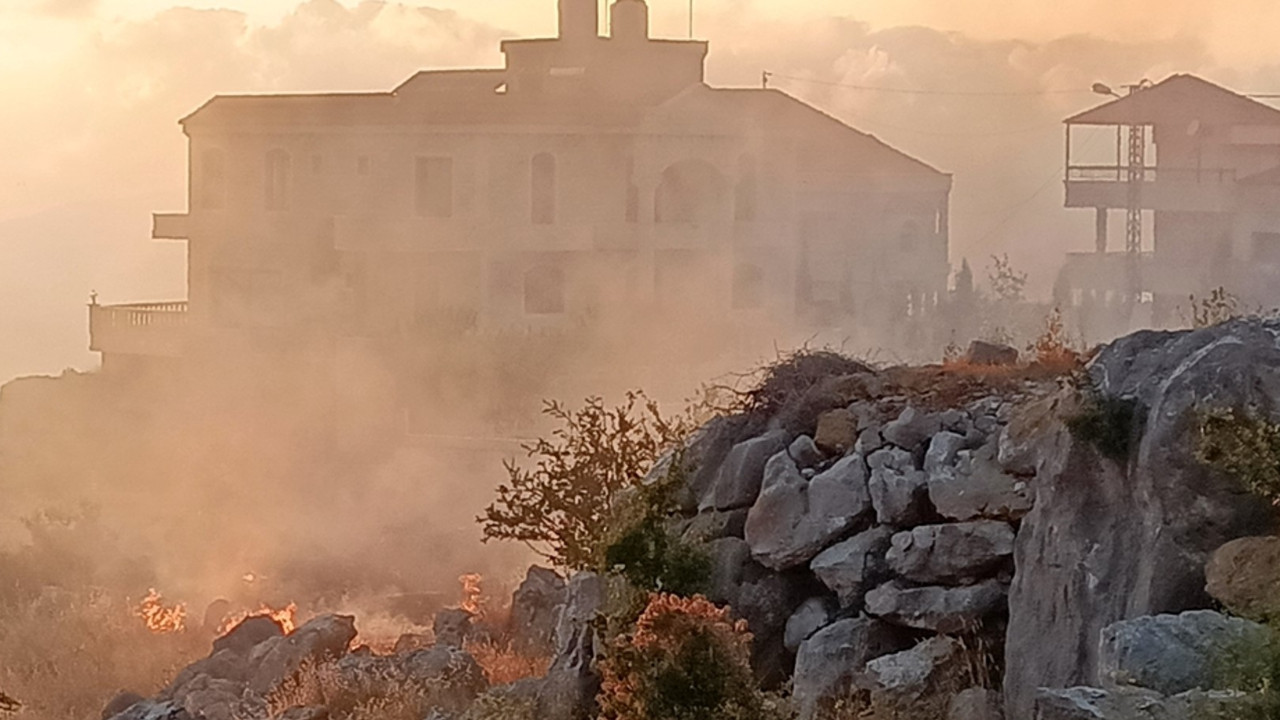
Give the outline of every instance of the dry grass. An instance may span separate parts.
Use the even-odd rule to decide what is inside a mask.
[[[149,632],[132,612],[132,605],[103,593],[57,591],[50,589],[34,601],[0,606],[0,686],[23,702],[15,717],[48,720],[78,720],[96,716],[110,699],[123,690],[153,695],[180,669],[195,661],[202,654],[199,641],[184,633],[159,635]]]
[[[523,679],[541,677],[545,676],[551,664],[551,657],[529,657],[515,651],[507,644],[502,644],[492,641],[467,641],[465,649],[483,669],[489,682],[493,686],[507,685]]]
[[[290,709],[304,707],[324,707],[329,711],[330,717],[350,720],[420,720],[434,704],[432,689],[395,677],[364,676],[356,677],[344,675],[334,662],[317,663],[307,662],[298,672],[275,689],[267,699],[268,710],[272,718],[283,716]]]

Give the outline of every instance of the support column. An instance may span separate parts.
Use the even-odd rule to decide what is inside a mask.
[[[1104,206],[1095,208],[1096,213],[1095,224],[1096,251],[1100,254],[1106,253],[1108,246],[1108,211]]]

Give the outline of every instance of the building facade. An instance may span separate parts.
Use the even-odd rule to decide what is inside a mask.
[[[609,35],[600,36],[597,0],[560,0],[558,38],[504,41],[505,68],[420,72],[389,93],[215,97],[181,122],[189,141],[189,210],[155,216],[153,237],[188,242],[188,300],[166,304],[91,307],[92,342],[107,367],[146,357],[177,357],[215,373],[220,362],[313,368],[321,386],[326,375],[381,378],[343,391],[393,402],[424,393],[438,403],[464,385],[487,383],[517,364],[557,363],[567,344],[591,341],[642,363],[671,363],[681,353],[714,353],[752,336],[773,343],[775,329],[854,325],[900,331],[906,322],[934,311],[947,289],[950,177],[775,89],[714,89],[704,82],[705,42],[652,39],[644,0],[617,0],[610,9]],[[511,337],[535,347],[524,357],[509,357]]]
[[[1067,119],[1066,207],[1095,209],[1096,217],[1096,252],[1069,255],[1055,294],[1064,311],[1069,308],[1079,331],[1092,341],[1106,340],[1139,327],[1167,327],[1186,323],[1192,312],[1191,296],[1206,298],[1220,287],[1237,298],[1243,309],[1280,307],[1280,110],[1191,75],[1174,75],[1159,83],[1134,86],[1127,95]],[[1106,164],[1083,164],[1072,155],[1081,151],[1076,136],[1083,127],[1115,129],[1115,162]],[[1109,238],[1109,216],[1131,212],[1145,238],[1131,253],[1122,239]]]

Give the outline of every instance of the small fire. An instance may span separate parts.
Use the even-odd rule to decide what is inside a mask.
[[[458,577],[462,587],[462,600],[459,607],[478,619],[484,618],[486,610],[486,603],[481,586],[483,581],[483,575],[476,573],[469,573]]]
[[[217,633],[221,637],[245,620],[252,617],[269,617],[281,626],[285,634],[291,634],[296,628],[296,616],[298,608],[296,603],[291,603],[286,607],[277,609],[263,603],[257,611],[236,613],[225,618],[219,627]]]
[[[184,631],[187,611],[185,603],[180,603],[169,607],[165,606],[161,594],[152,587],[136,611],[137,616],[143,620],[150,631],[157,634],[166,634]]]

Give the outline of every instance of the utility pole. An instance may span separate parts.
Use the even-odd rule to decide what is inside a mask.
[[[1131,320],[1133,311],[1142,300],[1141,260],[1143,227],[1142,208],[1142,194],[1146,176],[1146,144],[1147,136],[1146,125],[1134,124],[1127,127],[1127,157],[1122,171],[1117,167],[1118,176],[1126,182],[1126,285],[1125,292]],[[1144,79],[1140,82],[1124,86],[1126,93],[1123,97],[1104,84],[1098,83],[1093,86],[1094,92],[1119,98],[1128,97],[1150,86],[1150,82]],[[1120,126],[1117,130],[1117,165],[1121,159]],[[1099,219],[1099,233],[1102,238],[1102,221]]]

